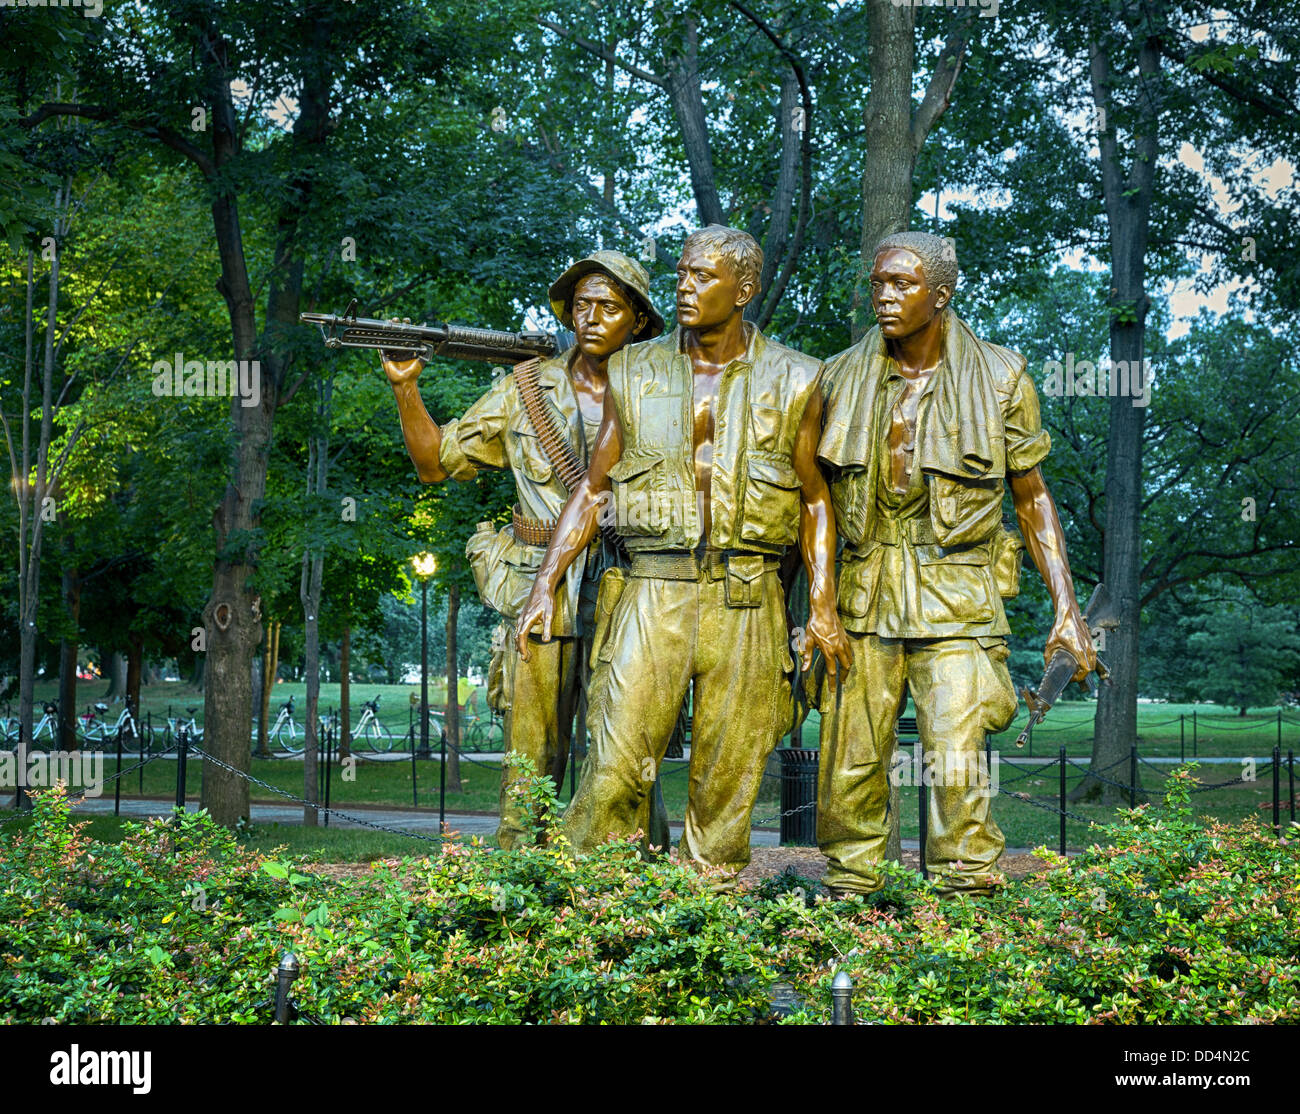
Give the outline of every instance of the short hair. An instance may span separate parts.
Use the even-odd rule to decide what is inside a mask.
[[[728,264],[738,282],[753,282],[757,288],[761,280],[764,254],[755,239],[746,232],[715,224],[711,224],[693,232],[687,237],[682,250],[684,256],[691,248],[704,248],[714,250]]]
[[[887,236],[877,244],[873,257],[886,250],[901,249],[913,253],[920,261],[927,285],[934,289],[946,285],[955,293],[959,272],[954,242],[950,239],[924,232],[904,231]]]

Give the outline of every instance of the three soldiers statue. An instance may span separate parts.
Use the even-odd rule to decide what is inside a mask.
[[[529,755],[542,772],[561,773],[575,711],[584,695],[590,746],[563,828],[578,852],[639,833],[654,847],[668,842],[657,772],[692,687],[689,784],[681,853],[713,868],[721,889],[748,863],[751,817],[768,755],[791,726],[798,677],[787,626],[780,558],[796,545],[809,578],[809,618],[798,648],[803,672],[821,655],[818,841],[828,859],[827,886],[838,896],[877,890],[889,829],[889,774],[897,748],[896,722],[910,691],[923,749],[943,772],[929,788],[926,864],[947,893],[978,893],[994,887],[1004,839],[991,814],[988,778],[975,776],[988,734],[1006,729],[1016,712],[1002,599],[1016,593],[1022,545],[1045,579],[1056,610],[1045,656],[1067,650],[1083,678],[1097,665],[1089,630],[1078,608],[1056,508],[1038,467],[1051,448],[1023,356],[977,338],[949,306],[959,277],[952,242],[923,233],[896,233],[878,245],[869,281],[877,323],[860,342],[824,363],[766,338],[743,314],[759,291],[762,251],[747,233],[712,225],[688,236],[677,269],[677,327],[666,334],[641,266],[616,252],[598,252],[571,267],[551,289],[551,305],[578,342],[561,356],[522,365],[441,431],[424,409],[415,383],[422,361],[385,357],[408,449],[423,482],[472,478],[480,467],[512,468],[519,497],[510,527],[476,533],[468,552],[484,602],[515,625],[505,653],[507,758],[503,771],[500,844],[511,847],[524,831],[509,799],[512,755]],[[1009,487],[1020,533],[1004,526],[1001,503]]]

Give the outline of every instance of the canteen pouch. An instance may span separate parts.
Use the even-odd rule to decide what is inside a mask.
[[[758,608],[762,601],[762,582],[765,560],[761,555],[748,555],[728,557],[726,569],[725,590],[727,607],[733,608]]]
[[[589,664],[594,669],[599,661],[609,659],[601,657],[608,642],[613,613],[626,586],[625,570],[615,567],[607,570],[602,576],[599,584]]]
[[[1019,594],[1019,584],[1024,543],[1019,532],[1002,525],[993,538],[992,551],[992,560],[994,584],[1002,599],[1012,599]]]

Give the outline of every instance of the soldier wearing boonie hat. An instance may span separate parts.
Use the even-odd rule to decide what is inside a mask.
[[[526,601],[552,529],[570,493],[527,409],[523,394],[531,380],[542,409],[584,469],[601,419],[608,357],[628,343],[658,337],[665,324],[649,297],[649,275],[638,262],[616,251],[601,250],[575,262],[550,286],[550,304],[558,320],[575,334],[575,344],[563,353],[503,376],[460,418],[439,428],[428,415],[415,384],[423,361],[383,361],[398,402],[404,438],[422,482],[474,479],[480,468],[511,469],[518,492],[511,523],[498,531],[491,523],[482,522],[466,548],[483,603],[501,615],[488,686],[504,716],[506,757],[502,774],[498,844],[508,849],[527,836],[525,819],[508,791],[518,776],[510,755],[528,756],[539,773],[563,780],[575,715],[585,706],[597,581],[618,558],[612,546],[598,538],[574,565],[558,592],[552,641],[538,644],[525,662],[506,633]],[[653,845],[667,846],[668,828],[660,793],[648,800],[641,825]]]

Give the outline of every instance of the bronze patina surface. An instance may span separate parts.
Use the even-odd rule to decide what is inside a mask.
[[[743,320],[743,308],[756,295],[763,254],[743,232],[712,226],[688,236],[677,271],[678,328],[663,338],[627,348],[611,358],[603,418],[590,468],[564,509],[518,625],[517,644],[526,653],[530,631],[551,629],[560,579],[593,538],[599,509],[612,493],[616,526],[633,557],[627,576],[607,574],[601,584],[589,724],[592,746],[564,827],[578,851],[588,851],[611,835],[630,836],[672,732],[676,710],[693,682],[695,691],[689,790],[683,849],[695,860],[736,872],[749,861],[749,825],[765,759],[789,724],[794,666],[787,640],[777,558],[797,541],[809,572],[811,591],[805,662],[819,648],[835,670],[848,662],[847,640],[834,609],[834,524],[826,485],[815,460],[821,413],[820,363],[768,339]]]
[[[1006,668],[1008,628],[1001,599],[1017,591],[1020,538],[1002,526],[1003,492],[1009,485],[1024,543],[1048,585],[1057,614],[1044,657],[1063,647],[1080,663],[1079,677],[1096,661],[1088,630],[1078,610],[1057,511],[1038,466],[1051,448],[1023,356],[978,339],[948,307],[958,276],[952,243],[923,233],[888,236],[878,247],[870,282],[877,324],[859,343],[827,362],[823,430],[818,455],[827,471],[843,549],[837,606],[851,644],[852,664],[838,701],[831,685],[822,687],[818,841],[829,862],[826,883],[837,890],[871,892],[883,882],[874,868],[883,858],[888,832],[889,772],[897,745],[895,724],[910,689],[922,746],[938,775],[929,790],[926,865],[947,892],[984,890],[995,884],[1004,839],[990,812],[990,787],[980,768],[986,733],[1004,730],[1017,711],[1015,692]]]
[[[406,446],[422,482],[472,481],[480,468],[512,470],[517,494],[512,523],[499,531],[484,522],[466,547],[483,603],[514,621],[530,591],[550,533],[569,493],[529,416],[514,373],[502,377],[460,418],[440,428],[430,417],[417,389],[423,360],[386,358],[383,364],[394,390]],[[563,779],[573,723],[588,690],[597,583],[603,571],[617,564],[617,555],[605,541],[594,540],[575,556],[560,588],[547,643],[536,643],[535,653],[520,655],[511,639],[501,639],[506,760],[503,766],[498,844],[508,849],[522,837],[525,828],[507,792],[516,774],[509,757],[525,754],[540,773]],[[608,359],[631,341],[659,335],[664,322],[649,300],[649,277],[639,264],[620,253],[601,251],[575,263],[554,284],[549,293],[558,318],[575,332],[576,345],[560,356],[540,361],[535,374],[539,395],[581,465],[586,466],[603,410]],[[669,829],[658,789],[649,795],[637,819],[664,844]]]

